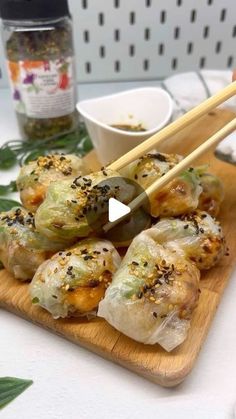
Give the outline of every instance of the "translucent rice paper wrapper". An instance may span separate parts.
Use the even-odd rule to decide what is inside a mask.
[[[105,318],[108,322],[118,330],[137,341],[147,344],[160,344],[166,351],[170,351],[182,343],[186,338],[190,323],[191,315],[197,303],[199,295],[198,287],[199,285],[199,272],[195,265],[181,258],[179,254],[170,251],[159,245],[144,232],[134,239],[120,267],[114,276],[112,283],[106,292],[105,298],[99,303],[98,316]],[[164,283],[157,290],[157,296],[161,301],[159,304],[147,298],[136,298],[145,283],[145,274],[148,279],[155,268],[156,264],[163,260],[165,259],[167,266],[174,264],[176,269],[182,272],[174,281],[172,286]],[[130,267],[134,261],[141,266],[144,260],[148,262],[147,271],[142,278],[130,273]],[[187,314],[185,318],[180,315],[184,309]],[[177,286],[180,280],[182,289]]]

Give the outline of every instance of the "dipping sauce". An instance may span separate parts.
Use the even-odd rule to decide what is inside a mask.
[[[111,127],[124,131],[135,132],[143,132],[148,131],[142,125],[142,124],[133,125],[127,124],[112,124]]]

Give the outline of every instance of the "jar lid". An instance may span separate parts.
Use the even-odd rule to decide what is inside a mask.
[[[35,20],[54,19],[69,15],[68,0],[0,0],[0,18],[8,20]]]

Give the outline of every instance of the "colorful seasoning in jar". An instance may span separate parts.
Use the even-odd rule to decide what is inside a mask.
[[[2,19],[2,24],[8,70],[15,110],[22,136],[28,139],[39,139],[48,138],[55,135],[72,130],[76,124],[77,114],[75,109],[76,99],[76,84],[72,27],[67,0],[33,0],[29,1],[23,0],[0,0],[0,15]]]

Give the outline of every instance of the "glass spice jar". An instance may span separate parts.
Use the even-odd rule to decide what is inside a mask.
[[[39,139],[48,138],[58,134],[70,131],[75,127],[77,120],[77,113],[75,109],[76,101],[76,82],[73,41],[72,26],[67,0],[0,0],[0,15],[2,19],[2,29],[7,61],[7,65],[15,109],[21,133],[24,138],[31,139]]]

